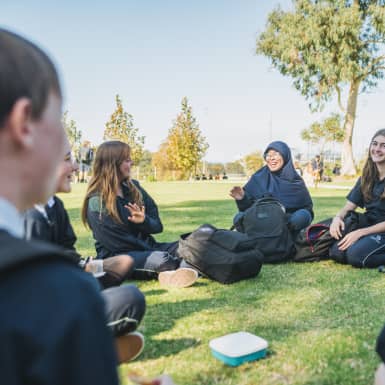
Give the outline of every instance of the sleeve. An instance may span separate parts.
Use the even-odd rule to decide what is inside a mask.
[[[148,250],[149,246],[143,241],[133,234],[129,230],[125,225],[116,222],[109,214],[104,211],[100,212],[99,205],[99,197],[93,197],[88,200],[87,219],[88,223],[93,233],[94,239],[102,245],[102,246],[113,254],[124,252],[131,250]]]
[[[362,208],[364,207],[364,199],[361,190],[361,176],[357,181],[355,185],[349,193],[346,198],[351,202]]]
[[[244,191],[245,193],[243,199],[239,200],[236,200],[236,205],[237,203],[238,210],[242,212],[246,210],[252,205],[254,201],[250,195],[245,189]]]
[[[112,336],[106,325],[104,304],[94,278],[78,269],[70,266],[66,263],[56,264],[49,263],[44,267],[24,276],[23,284],[27,285],[26,289],[21,289],[24,299],[17,308],[24,317],[17,317],[17,325],[12,328],[18,332],[10,333],[8,342],[2,340],[1,355],[8,363],[2,362],[0,366],[5,372],[5,378],[17,375],[21,381],[5,383],[26,383],[44,385],[83,385],[87,384],[98,385],[118,385],[117,362]],[[72,283],[63,290],[62,282],[58,277]],[[40,285],[29,286],[38,279]],[[4,350],[8,345],[8,353]]]
[[[47,368],[42,373],[48,374],[41,384],[80,385],[88,384],[97,385],[118,385],[116,352],[114,350],[112,335],[107,328],[103,302],[97,289],[91,291],[83,287],[82,293],[76,300],[77,306],[73,307],[74,311],[69,316],[62,314],[61,320],[57,320],[57,324],[64,323],[60,329],[56,328],[55,340],[50,343],[34,369],[38,371],[42,368]],[[67,301],[74,301],[74,298],[67,298]]]

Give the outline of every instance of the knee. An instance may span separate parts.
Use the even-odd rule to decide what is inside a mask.
[[[359,251],[352,248],[350,248],[346,251],[346,255],[347,263],[354,267],[363,267],[363,261],[365,257],[366,256],[359,252]]]
[[[288,223],[290,227],[293,231],[299,231],[304,228],[311,224],[312,218],[311,214],[308,210],[304,209],[300,209],[291,214],[288,220]]]
[[[157,251],[152,253],[152,254],[149,258],[149,263],[150,261],[151,265],[155,265],[158,272],[170,270],[174,270],[178,268],[180,264],[180,260],[177,258],[171,255],[170,253],[161,251]]]

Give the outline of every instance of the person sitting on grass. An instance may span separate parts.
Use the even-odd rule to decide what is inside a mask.
[[[331,258],[339,262],[345,262],[356,267],[367,267],[372,268],[385,264],[385,149],[385,129],[380,129],[375,133],[370,142],[368,156],[363,169],[362,175],[347,196],[347,201],[345,205],[337,214],[333,219],[330,228],[330,234],[337,240],[330,249],[329,253]],[[354,211],[358,207],[366,209],[363,216],[365,224],[362,227],[343,236],[344,224],[343,220],[349,211]]]
[[[145,299],[142,293],[133,285],[126,285],[119,287],[112,287],[121,284],[133,265],[133,259],[127,255],[121,255],[108,258],[102,261],[103,272],[95,275],[103,289],[101,293],[106,305],[106,312],[108,324],[114,334],[117,349],[119,362],[126,362],[134,359],[142,352],[144,345],[144,337],[138,332],[134,332],[144,316],[145,310]],[[46,205],[35,205],[35,208],[29,210],[24,214],[25,238],[50,242],[62,247],[80,261],[80,257],[75,248],[76,237],[67,212],[64,207],[63,202],[56,196],[52,196]],[[71,193],[71,182],[78,167],[77,163],[72,159],[70,146],[67,139],[66,144],[66,154],[64,160],[58,168],[56,193]],[[92,261],[84,266],[86,271],[92,271],[92,265],[98,261]]]
[[[95,242],[97,257],[103,259],[120,254],[129,254],[134,260],[133,278],[154,278],[158,276],[159,282],[163,285],[168,285],[176,287],[185,287],[190,286],[198,279],[198,273],[183,263],[177,254],[178,242],[160,243],[155,240],[152,235],[163,231],[163,226],[159,216],[157,205],[151,197],[140,185],[138,181],[131,179],[131,170],[132,164],[130,146],[120,141],[108,141],[101,144],[96,151],[93,167],[92,177],[89,183],[82,210],[82,217],[83,223],[91,228]]]
[[[234,224],[244,215],[244,211],[250,207],[254,201],[264,196],[269,195],[279,200],[289,214],[288,219],[288,225],[294,236],[302,229],[308,226],[311,222],[313,218],[312,200],[308,190],[302,178],[296,171],[293,164],[290,150],[286,143],[279,141],[275,141],[268,145],[264,153],[264,158],[267,164],[252,175],[250,179],[243,188],[239,186],[234,186],[230,192],[230,196],[234,198],[240,212],[234,217]]]

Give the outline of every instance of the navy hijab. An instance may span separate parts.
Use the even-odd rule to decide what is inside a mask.
[[[243,188],[250,198],[259,198],[263,195],[270,194],[277,199],[288,209],[296,209],[308,207],[312,207],[312,201],[307,188],[302,178],[296,171],[293,164],[290,150],[286,143],[279,141],[273,141],[266,149],[264,153],[264,158],[269,150],[274,150],[280,153],[284,160],[284,164],[282,168],[276,172],[271,172],[267,165],[263,167],[254,174]]]

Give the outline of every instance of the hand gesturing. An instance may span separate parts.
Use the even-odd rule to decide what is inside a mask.
[[[131,214],[132,215],[128,216],[128,220],[134,223],[139,224],[144,222],[145,218],[145,209],[144,205],[139,207],[136,203],[129,203],[123,207],[127,208],[130,212]]]
[[[244,191],[242,187],[238,186],[234,186],[230,191],[230,196],[237,200],[242,200],[244,196]]]

